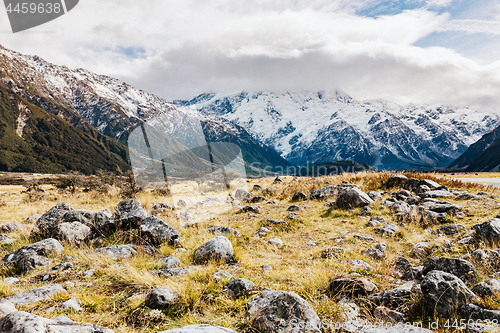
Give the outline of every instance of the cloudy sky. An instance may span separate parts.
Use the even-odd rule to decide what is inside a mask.
[[[496,0],[411,0],[393,1],[371,0],[119,0],[80,0],[79,4],[66,15],[46,24],[21,33],[12,34],[5,10],[0,10],[0,45],[26,54],[36,54],[51,62],[74,68],[80,67],[117,77],[133,85],[171,100],[191,98],[202,92],[249,90],[292,91],[307,90],[332,90],[339,88],[358,99],[383,98],[402,103],[442,103],[500,110],[500,3]]]

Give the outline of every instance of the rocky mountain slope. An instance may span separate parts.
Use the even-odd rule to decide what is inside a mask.
[[[241,126],[261,141],[273,147],[289,162],[299,165],[310,163],[343,160],[353,160],[359,163],[366,163],[380,169],[428,169],[446,167],[463,153],[484,134],[495,128],[499,123],[498,115],[479,112],[468,108],[460,108],[442,105],[409,105],[403,106],[383,100],[358,101],[341,91],[333,92],[303,92],[299,93],[245,92],[217,94],[202,94],[189,101],[175,101],[174,103],[187,106],[206,115],[216,115],[232,121]]]
[[[240,146],[249,171],[258,173],[255,169],[269,167],[271,171],[277,166],[285,167],[291,165],[271,148],[264,145],[250,135],[241,127],[217,116],[206,116],[188,108],[175,105],[159,97],[135,88],[117,79],[107,76],[99,75],[83,69],[72,70],[64,66],[58,66],[47,62],[37,56],[25,55],[0,47],[0,84],[11,90],[21,97],[45,110],[62,118],[85,132],[89,124],[103,134],[126,145],[129,133],[140,124],[145,122],[164,131],[169,135],[184,142],[194,127],[202,127],[207,140],[216,141],[228,140]],[[58,110],[65,109],[78,117],[70,117]],[[256,168],[249,167],[252,163],[260,166]]]
[[[466,171],[499,171],[500,163],[500,127],[497,128],[486,134],[479,140],[468,148],[465,153],[452,163],[449,167],[452,168],[464,169]]]
[[[62,173],[71,170],[76,170],[88,174],[92,173],[99,169],[115,171],[119,168],[126,171],[129,167],[126,161],[127,155],[126,147],[117,141],[104,136],[76,115],[61,107],[56,109],[59,117],[42,109],[20,97],[12,91],[0,85],[0,171],[28,171],[42,173]],[[79,129],[65,120],[70,118],[80,123]],[[39,100],[44,103],[43,99]]]

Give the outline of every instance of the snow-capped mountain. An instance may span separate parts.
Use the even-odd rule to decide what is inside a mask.
[[[443,105],[409,105],[403,106],[383,100],[357,101],[344,92],[339,90],[332,92],[303,92],[297,93],[247,92],[208,94],[200,95],[190,101],[173,101],[177,104],[185,105],[206,115],[220,116],[241,126],[261,141],[273,147],[289,162],[299,165],[340,160],[353,160],[359,163],[366,163],[380,169],[426,169],[446,167],[484,134],[499,126],[499,116],[466,108]]]
[[[238,125],[218,116],[205,114],[189,108],[173,104],[162,98],[133,87],[115,78],[94,73],[84,69],[71,69],[49,63],[37,56],[25,55],[0,47],[0,83],[21,97],[49,112],[63,118],[82,130],[85,126],[83,120],[105,135],[126,143],[130,132],[140,124],[146,122],[150,125],[157,127],[184,143],[189,142],[188,136],[193,136],[193,129],[202,127],[207,139],[213,141],[224,140],[239,144],[248,163],[259,162],[262,167],[271,166],[289,166],[287,162],[271,148],[262,144]],[[61,108],[75,113],[74,117],[68,116],[68,112],[61,112]]]

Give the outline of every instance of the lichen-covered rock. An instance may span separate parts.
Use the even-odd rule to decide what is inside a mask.
[[[91,236],[91,228],[79,222],[66,222],[60,223],[57,227],[57,234],[54,236],[58,239],[71,243],[78,245],[82,243],[86,240]]]
[[[476,296],[459,278],[452,274],[441,271],[434,270],[429,272],[422,280],[421,288],[425,304],[431,315],[435,312],[440,316],[444,318],[448,318],[457,313],[460,306],[469,302],[478,300]]]
[[[152,289],[146,296],[145,299],[145,305],[150,308],[155,309],[162,309],[169,305],[171,305],[175,303],[178,297],[176,292],[168,288],[162,287]]]
[[[174,228],[169,225],[159,218],[154,216],[145,218],[140,225],[139,230],[142,236],[146,238],[149,242],[155,245],[158,245],[163,243],[167,243],[171,245],[175,245],[179,242],[180,236],[179,232]]]
[[[75,322],[67,318],[62,317],[58,317],[50,319],[41,317],[22,311],[17,311],[0,318],[0,332],[5,333],[113,333],[113,331],[106,328],[91,324]]]
[[[371,294],[377,291],[379,289],[373,283],[365,278],[360,277],[352,279],[353,278],[342,277],[344,278],[332,279],[330,280],[329,287],[330,292],[334,295],[343,295],[348,296],[352,298]]]
[[[223,288],[223,292],[227,293],[229,297],[238,297],[245,293],[247,291],[253,289],[256,285],[251,281],[246,279],[240,278],[238,279],[234,279],[228,282]]]
[[[336,201],[336,206],[340,208],[346,209],[351,208],[362,207],[373,204],[374,202],[368,195],[357,188],[351,187],[353,188],[347,188],[340,192],[338,197]]]
[[[193,257],[196,262],[203,263],[212,260],[219,260],[227,262],[234,262],[234,253],[232,245],[230,241],[226,237],[222,236],[216,236],[206,243],[197,248],[194,252]]]
[[[132,199],[128,199],[119,203],[116,208],[114,219],[116,221],[118,229],[137,228],[144,219],[148,217],[146,210],[142,207],[140,203]]]
[[[472,291],[477,295],[483,298],[486,297],[496,296],[500,296],[500,280],[496,279],[489,279],[476,284],[472,289]]]
[[[500,218],[496,218],[489,221],[473,226],[472,229],[476,231],[476,237],[483,241],[487,246],[494,247],[498,247],[500,244]]]
[[[282,291],[274,291],[268,290],[252,298],[247,304],[247,316],[251,322],[251,326],[259,332],[266,333],[284,332],[297,333],[301,332],[316,333],[321,333],[321,323],[320,319],[310,304],[295,293]]]
[[[239,201],[242,201],[252,196],[251,193],[244,189],[237,189],[235,193],[235,199]]]
[[[477,279],[477,272],[475,268],[471,263],[467,261],[462,259],[443,257],[435,257],[428,260],[424,265],[423,273],[425,276],[428,272],[437,270],[449,273],[454,275],[459,278],[469,286],[473,286]]]
[[[324,199],[335,196],[337,192],[337,187],[335,186],[325,186],[327,187],[318,188],[313,190],[310,194],[309,198],[312,200],[319,200]]]
[[[225,226],[210,226],[205,230],[210,233],[220,236],[229,236],[231,235],[236,237],[240,237],[242,236],[240,232],[232,228]]]
[[[461,312],[463,316],[467,319],[478,320],[483,321],[487,320],[493,322],[500,323],[500,310],[495,310],[485,309],[473,304],[467,304],[461,307]]]
[[[307,200],[307,195],[302,192],[299,191],[295,192],[292,198],[292,201],[300,201]]]
[[[113,245],[105,247],[96,249],[95,252],[98,254],[107,256],[115,260],[122,259],[126,259],[131,257],[137,253],[135,249],[128,245]]]
[[[50,238],[31,244],[27,245],[5,256],[2,260],[4,264],[16,263],[20,260],[25,257],[34,255],[45,256],[53,254],[59,254],[63,251],[63,247],[56,239]]]
[[[55,284],[53,285],[47,285],[39,288],[33,289],[20,293],[14,294],[7,299],[15,305],[24,305],[33,303],[48,299],[52,296],[62,292],[67,292],[60,284]]]
[[[30,234],[30,237],[35,239],[46,238],[54,237],[58,232],[57,228],[59,223],[59,220],[63,215],[72,210],[72,208],[66,203],[62,202],[57,204],[39,218],[36,223]]]

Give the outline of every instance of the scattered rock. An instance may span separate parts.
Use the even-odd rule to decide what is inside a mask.
[[[174,228],[169,225],[159,218],[154,216],[145,218],[141,223],[139,230],[141,235],[148,241],[152,244],[157,245],[164,243],[167,243],[171,245],[175,245],[179,242],[180,236],[179,232]]]
[[[476,265],[480,265],[487,269],[492,269],[497,271],[500,270],[500,253],[496,251],[487,249],[479,249],[474,251],[474,252],[470,254],[470,260],[474,262]],[[469,259],[467,256],[462,259]]]
[[[228,282],[223,288],[223,292],[227,293],[229,297],[233,297],[236,298],[241,296],[247,292],[251,290],[253,290],[256,285],[251,281],[246,279],[240,278],[238,279],[234,279]]]
[[[37,222],[40,217],[42,217],[42,215],[38,214],[34,214],[25,219],[24,223],[28,224],[32,224]]]
[[[466,319],[479,320],[483,321],[488,320],[491,322],[500,323],[500,310],[491,310],[482,308],[474,304],[467,304],[461,307],[461,313]]]
[[[237,212],[240,213],[246,213],[250,212],[255,213],[261,213],[261,211],[259,207],[257,206],[244,206]]]
[[[307,200],[307,195],[302,192],[299,191],[295,192],[292,198],[292,201],[300,201]]]
[[[212,260],[221,260],[227,262],[234,262],[234,253],[232,245],[230,241],[226,237],[222,236],[217,236],[212,239],[206,243],[197,248],[194,252],[193,256],[195,261],[202,263]]]
[[[411,212],[411,208],[408,203],[407,203],[403,201],[397,201],[389,206],[389,209],[394,213],[409,213]]]
[[[288,226],[289,224],[288,222],[281,220],[272,218],[269,218],[265,219],[261,222],[270,225],[277,225]]]
[[[375,293],[367,297],[368,301],[378,306],[382,306],[391,308],[396,309],[405,309],[410,301],[421,294],[420,285],[416,284],[415,282],[411,281],[397,288],[380,292],[379,293]]]
[[[288,332],[298,332],[306,330],[298,330],[297,327],[308,327],[307,333],[321,333],[321,322],[319,317],[309,303],[293,292],[277,291],[268,290],[252,298],[247,304],[247,317],[252,321],[251,326],[256,330],[263,333],[274,333],[279,331]]]
[[[150,308],[155,309],[164,309],[166,306],[174,304],[178,298],[177,293],[170,289],[163,287],[160,287],[153,289],[146,295],[145,300],[145,305]]]
[[[268,240],[268,243],[276,247],[282,247],[283,245],[283,241],[278,238],[272,238]]]
[[[34,255],[45,256],[53,254],[59,254],[63,251],[63,247],[56,239],[50,238],[31,244],[27,245],[5,256],[2,260],[5,264],[16,263],[23,258]]]
[[[1,226],[0,227],[0,231],[3,232],[9,233],[14,232],[20,232],[25,231],[27,230],[25,226],[20,224],[9,223]]]
[[[467,333],[500,333],[500,329],[496,326],[485,325],[483,324],[477,323],[473,323],[471,324],[467,324],[464,332]]]
[[[252,196],[251,193],[244,189],[237,189],[235,193],[235,199],[239,201],[243,201],[244,200],[248,197],[250,197]]]
[[[262,190],[262,186],[257,184],[253,186],[252,190],[254,191],[258,191]]]
[[[272,231],[265,227],[260,227],[253,235],[253,236],[260,237],[264,237],[270,232]]]
[[[458,233],[464,230],[466,228],[462,225],[455,224],[453,225],[446,225],[442,226],[435,231],[439,234],[445,233],[443,234],[449,235],[453,235]]]
[[[14,241],[14,239],[6,234],[0,234],[0,244],[12,244]]]
[[[53,207],[39,218],[29,236],[36,239],[54,237],[57,233],[57,228],[60,218],[66,213],[72,210],[68,204],[64,203],[59,203]]]
[[[489,279],[475,285],[472,289],[473,292],[477,295],[483,298],[493,296],[499,296],[500,294],[500,280],[496,279]]]
[[[143,220],[147,218],[148,216],[147,212],[143,208],[139,202],[132,199],[128,199],[121,202],[117,205],[114,217],[119,229],[137,228]]]
[[[372,227],[374,227],[383,223],[387,223],[388,221],[384,217],[378,216],[374,216],[373,218],[372,216],[367,224],[367,226]]]
[[[441,198],[446,197],[450,198],[455,196],[454,194],[448,191],[442,190],[432,190],[420,194],[420,196],[422,199],[429,198]]]
[[[361,240],[370,242],[374,242],[376,240],[372,237],[368,236],[365,236],[356,234],[351,237],[359,239]]]
[[[331,258],[338,257],[336,256],[340,253],[348,252],[351,250],[338,247],[332,247],[327,249],[326,249],[321,252],[321,257],[326,259]]]
[[[402,174],[394,174],[392,175],[391,175],[386,183],[386,186],[389,188],[393,187],[398,186],[404,183],[408,180],[408,178]]]
[[[7,277],[3,279],[4,282],[10,284],[15,284],[19,282],[20,280],[18,278],[12,277]]]
[[[488,246],[493,247],[498,247],[500,244],[500,219],[496,218],[489,221],[473,226],[472,229],[476,231],[476,236],[481,240]]]
[[[264,264],[260,267],[264,270],[272,270],[272,266],[271,266],[267,264]]]
[[[112,245],[110,246],[109,246],[97,249],[94,251],[98,254],[103,255],[110,257],[115,260],[121,259],[125,259],[130,258],[138,252],[131,247],[132,246],[126,245]]]
[[[241,237],[242,235],[240,232],[232,228],[225,226],[210,226],[205,230],[210,233],[221,236],[229,236],[231,235],[237,237]]]
[[[246,198],[248,199],[245,200],[251,203],[257,203],[265,201],[267,199],[263,196],[256,196],[250,199]]]
[[[452,274],[441,271],[434,270],[429,272],[423,279],[421,286],[423,296],[426,307],[431,312],[431,316],[435,312],[442,317],[449,318],[457,312],[459,306],[466,303],[478,300],[475,295],[459,278]]]
[[[372,229],[377,233],[383,235],[390,236],[394,236],[398,231],[399,233],[399,227],[393,224],[386,224],[386,225]]]
[[[57,231],[55,235],[56,238],[71,243],[78,245],[82,243],[90,237],[91,233],[91,228],[79,222],[64,222],[57,225]]]
[[[468,237],[461,239],[456,242],[461,245],[473,244],[475,241],[473,237]]]
[[[19,293],[14,294],[7,299],[16,305],[25,305],[37,302],[48,299],[52,296],[62,292],[67,292],[60,284],[56,284],[52,285],[48,285],[38,288]]]
[[[461,195],[460,194],[457,198],[456,196],[456,200],[467,200],[476,199],[474,200],[480,199],[480,197],[472,194],[466,193]]]
[[[336,201],[336,206],[340,208],[346,209],[351,208],[361,207],[373,204],[374,202],[367,194],[363,192],[357,188],[353,187],[351,188],[347,188],[340,192],[338,197]]]
[[[373,201],[380,201],[382,200],[382,196],[379,192],[375,191],[370,191],[369,190],[368,195]]]
[[[180,199],[177,204],[177,206],[182,207],[188,207],[192,205],[191,201],[190,201],[186,199]]]
[[[233,277],[231,274],[223,270],[217,270],[212,276],[213,279],[218,280],[227,280],[225,281],[232,279]]]
[[[279,191],[279,189],[275,188],[271,188],[273,187],[265,189],[262,192],[263,195],[268,196],[272,196],[276,195]]]
[[[383,250],[382,252],[381,250],[374,248],[370,248],[365,250],[364,251],[363,249],[362,254],[368,257],[373,259],[378,260],[382,259],[384,256]]]
[[[58,317],[50,319],[45,318],[21,311],[17,311],[0,318],[0,331],[4,333],[55,333],[113,333],[113,331],[106,328],[91,324],[74,322],[66,317]]]
[[[471,263],[467,261],[462,259],[443,257],[435,257],[428,260],[424,265],[423,273],[425,276],[428,272],[437,270],[449,273],[454,275],[459,278],[468,285],[472,287],[475,283],[477,278],[477,273],[475,267]]]
[[[79,311],[83,311],[83,308],[81,307],[81,303],[78,299],[73,297],[73,298],[70,299],[66,301],[61,305],[61,309],[64,310],[70,310]]]
[[[374,317],[377,319],[383,321],[381,322],[402,323],[406,318],[406,316],[402,313],[392,310],[383,306],[380,306],[374,309]]]
[[[310,194],[309,198],[312,200],[319,200],[324,199],[335,196],[337,192],[337,187],[335,186],[325,186],[327,187],[318,188],[312,191]]]
[[[347,296],[353,298],[360,296],[365,296],[373,293],[377,291],[378,289],[372,282],[366,279],[361,277],[352,279],[345,277],[343,278],[335,279],[331,279],[329,285],[329,289],[332,294],[336,296],[340,295]]]
[[[182,265],[182,262],[177,257],[169,255],[158,260],[158,262],[164,266],[164,269],[166,269],[178,267]]]
[[[181,267],[175,267],[173,268],[169,268],[157,270],[154,270],[150,271],[151,274],[166,278],[182,276],[184,276],[188,275],[191,271],[190,269]]]
[[[295,205],[293,205],[289,207],[288,208],[287,210],[291,212],[295,211],[299,211],[301,210],[299,206]]]
[[[29,255],[24,257],[18,261],[14,263],[14,265],[17,270],[20,274],[26,274],[35,269],[38,267],[42,267],[47,266],[51,263],[49,259],[45,257],[37,255]]]

